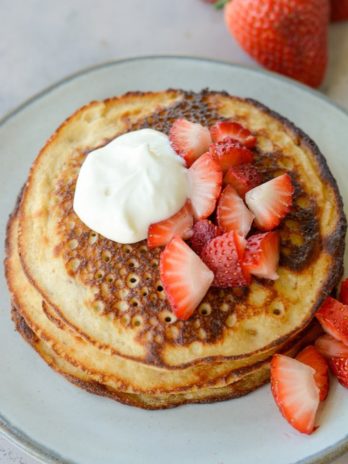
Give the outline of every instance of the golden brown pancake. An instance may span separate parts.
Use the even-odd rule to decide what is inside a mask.
[[[230,96],[225,93],[203,91],[197,94],[176,90],[154,93],[132,93],[102,102],[94,102],[80,109],[63,124],[49,140],[33,164],[16,221],[10,226],[7,267],[7,276],[14,304],[50,355],[73,367],[94,382],[123,395],[141,395],[154,406],[161,397],[161,408],[203,398],[213,400],[236,396],[231,386],[240,382],[239,394],[247,392],[267,379],[268,369],[262,371],[257,381],[247,381],[260,363],[266,362],[273,353],[290,348],[312,320],[315,311],[341,277],[346,225],[340,196],[336,184],[318,147],[300,130],[285,119],[256,102]],[[171,124],[179,116],[208,126],[223,118],[232,118],[251,130],[257,137],[255,162],[265,181],[287,171],[295,184],[294,207],[281,225],[281,257],[278,282],[255,279],[248,289],[210,289],[199,308],[188,321],[178,321],[171,311],[160,280],[158,266],[161,249],[148,249],[145,241],[130,245],[121,245],[106,239],[88,229],[73,212],[72,203],[77,175],[87,153],[125,132],[149,126],[167,133]],[[23,291],[31,297],[23,302]]]

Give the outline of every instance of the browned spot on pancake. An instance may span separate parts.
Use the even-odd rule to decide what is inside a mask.
[[[247,318],[264,310],[264,308],[251,305],[243,305],[248,293],[248,289],[224,289],[210,288],[200,307],[189,320],[184,323],[176,319],[165,296],[159,273],[159,263],[161,248],[149,250],[145,241],[130,245],[122,245],[106,239],[87,228],[73,212],[72,204],[78,170],[88,150],[84,154],[76,153],[67,169],[57,190],[61,220],[59,224],[59,234],[62,238],[62,250],[55,250],[61,253],[65,261],[68,273],[77,277],[86,285],[97,289],[95,300],[92,304],[93,309],[111,320],[119,320],[124,327],[130,326],[137,331],[137,336],[148,348],[148,361],[155,364],[160,362],[160,352],[162,343],[186,345],[195,341],[210,343],[222,338],[225,330],[231,330],[236,320]],[[314,199],[309,198],[296,176],[295,170],[280,152],[267,153],[258,150],[255,160],[264,181],[288,171],[293,179],[296,189],[292,211],[280,226],[282,249],[281,264],[293,270],[301,270],[310,264],[317,250],[321,246]],[[205,104],[205,91],[200,94],[186,93],[184,100],[167,109],[160,110],[134,125],[129,124],[128,131],[149,127],[168,133],[171,125],[175,119],[182,117],[209,126],[222,119],[214,111]],[[272,292],[273,282],[262,282]],[[71,177],[71,166],[75,168],[75,177]],[[280,316],[274,313],[275,318]]]

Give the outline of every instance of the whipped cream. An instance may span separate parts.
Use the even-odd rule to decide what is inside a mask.
[[[177,155],[171,146],[168,137],[161,132],[151,129],[142,129],[121,135],[106,145],[91,152],[87,156],[81,168],[77,182],[74,199],[74,211],[82,221],[91,229],[109,239],[124,244],[136,242],[147,238],[148,227],[152,224],[172,216],[184,205],[188,195],[188,178],[183,159]]]

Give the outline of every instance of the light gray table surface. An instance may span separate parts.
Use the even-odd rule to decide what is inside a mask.
[[[257,66],[239,47],[229,34],[224,26],[222,14],[200,0],[0,0],[0,118],[30,97],[72,73],[96,64],[127,57],[164,54],[196,56],[218,59],[253,66]],[[321,91],[348,110],[348,22],[330,26],[330,63],[327,75]],[[10,443],[0,435],[0,464],[33,464],[37,462]],[[332,464],[348,464],[347,454]]]

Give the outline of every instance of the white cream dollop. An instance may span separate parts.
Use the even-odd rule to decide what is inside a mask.
[[[169,138],[161,132],[151,129],[142,129],[121,135],[106,145],[89,153],[81,167],[77,182],[74,199],[74,211],[82,221],[91,229],[109,239],[124,244],[137,242],[146,238],[149,225],[170,217],[174,214],[184,205],[188,195],[188,185],[187,170],[184,166],[183,159],[176,154],[170,144]]]

